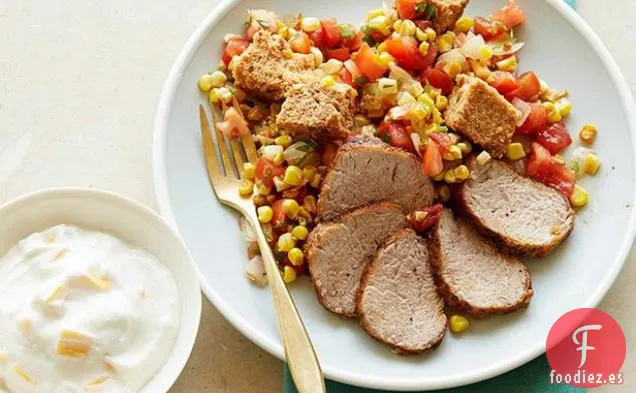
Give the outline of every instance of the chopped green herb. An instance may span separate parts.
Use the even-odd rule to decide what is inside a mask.
[[[448,127],[444,126],[441,126],[441,124],[438,128],[439,131],[444,133],[448,133]]]
[[[355,32],[354,27],[348,24],[342,24],[338,26],[340,31],[341,37],[343,39],[350,39],[354,37],[355,37]]]
[[[437,8],[433,5],[432,4],[428,4],[425,11],[424,12],[424,17],[428,20],[433,20],[436,16],[437,12]]]
[[[361,25],[360,31],[366,34],[369,34],[375,31],[372,29],[367,25],[363,25],[362,27]]]
[[[422,1],[416,5],[416,13],[418,14],[425,13],[426,10],[428,6],[428,2],[426,1]]]
[[[354,83],[355,84],[359,86],[361,86],[366,83],[367,83],[368,79],[364,76],[360,76],[355,78]]]
[[[363,38],[363,41],[368,44],[368,45],[372,47],[376,44],[374,39],[369,35],[365,35]]]
[[[268,22],[263,20],[257,19],[256,22],[262,27],[266,29],[269,29],[271,26],[272,25]]]
[[[576,161],[572,161],[570,164],[570,168],[575,174],[579,173],[580,169],[580,166],[578,162]]]
[[[391,137],[389,133],[385,133],[382,137],[382,139],[385,143],[390,144],[391,144]]]

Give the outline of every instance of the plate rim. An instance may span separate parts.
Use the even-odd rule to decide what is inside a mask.
[[[197,48],[220,20],[244,0],[222,0],[199,25],[186,42],[173,64],[163,87],[154,121],[153,132],[152,158],[154,186],[159,212],[174,229],[179,232],[171,205],[167,185],[165,148],[164,150],[170,110],[180,81]],[[438,378],[422,380],[404,380],[400,378],[376,378],[343,371],[323,365],[323,370],[326,378],[351,385],[375,389],[384,389],[404,391],[446,389],[483,381],[503,374],[531,361],[546,352],[543,340],[513,358],[503,359],[491,365],[485,370],[467,373],[453,378]],[[636,107],[630,90],[618,65],[600,38],[581,16],[562,0],[542,0],[550,6],[590,44],[608,72],[622,102],[632,140],[632,165],[636,172]],[[197,263],[195,263],[202,290],[205,296],[236,329],[255,344],[281,360],[285,359],[283,347],[279,340],[272,340],[265,334],[256,329],[251,329],[239,313],[230,308],[218,293],[206,281]],[[612,264],[612,268],[606,278],[581,307],[586,308],[596,308],[614,284],[625,264],[636,236],[636,184],[628,227],[617,255]]]

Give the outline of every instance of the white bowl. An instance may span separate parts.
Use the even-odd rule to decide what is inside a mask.
[[[628,89],[616,65],[599,39],[584,21],[561,0],[516,0],[528,14],[528,24],[517,32],[526,45],[520,53],[520,71],[534,70],[554,88],[567,88],[575,108],[567,124],[575,134],[586,122],[596,123],[600,131],[595,147],[603,162],[599,176],[586,178],[582,184],[590,192],[590,204],[579,214],[574,233],[558,251],[542,261],[529,261],[536,294],[527,310],[507,316],[475,321],[469,332],[460,337],[448,334],[441,346],[432,354],[415,357],[396,357],[384,346],[367,337],[354,321],[343,321],[324,310],[318,303],[308,279],[294,283],[292,293],[310,334],[327,378],[356,385],[389,390],[414,390],[441,389],[480,381],[503,373],[531,360],[545,351],[545,341],[551,325],[564,313],[575,308],[596,306],[610,288],[621,269],[634,239],[635,161],[634,147],[635,109]],[[268,289],[253,288],[245,278],[246,247],[241,239],[235,214],[219,204],[210,188],[201,151],[197,107],[206,100],[196,87],[198,77],[214,68],[220,57],[224,34],[241,32],[247,9],[262,8],[276,11],[279,15],[301,13],[308,16],[335,17],[342,22],[360,23],[368,10],[380,6],[381,0],[295,0],[227,0],[209,15],[188,41],[175,63],[165,85],[156,117],[154,155],[155,184],[161,213],[178,228],[192,252],[199,269],[204,293],[233,325],[258,345],[282,359],[283,354]],[[467,15],[488,15],[504,4],[505,0],[472,0]]]
[[[139,393],[164,393],[168,391],[182,371],[190,355],[198,330],[201,312],[201,297],[199,283],[195,267],[189,251],[177,233],[158,215],[151,210],[127,198],[108,192],[84,188],[57,188],[33,193],[8,203],[0,207],[0,256],[4,255],[22,239],[34,233],[59,224],[68,224],[105,232],[118,238],[132,245],[146,250],[153,254],[169,269],[177,283],[181,306],[180,330],[171,353],[165,363]]]

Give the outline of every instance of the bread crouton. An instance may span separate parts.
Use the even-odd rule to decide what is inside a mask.
[[[483,81],[477,78],[464,77],[462,86],[451,94],[448,107],[445,113],[446,124],[451,128],[473,142],[479,144],[493,156],[499,158],[505,153],[518,123],[521,117],[521,113],[492,87]]]
[[[339,84],[330,88],[323,87],[317,82],[301,82],[293,85],[287,92],[287,98],[283,104],[277,118],[277,126],[297,136],[305,136],[317,140],[328,140],[345,138],[353,127],[353,119],[355,108],[355,91],[348,86]]]
[[[260,30],[253,35],[253,41],[241,55],[233,70],[236,87],[243,89],[249,94],[266,101],[278,101],[283,99],[285,95],[286,85],[283,75],[289,72],[305,72],[311,70],[315,67],[315,61],[313,55],[296,54],[292,53],[288,42],[280,36],[265,30]]]
[[[458,19],[461,17],[465,8],[468,4],[470,0],[428,0],[428,4],[435,6],[436,10],[434,17],[432,19],[434,29],[439,33],[442,33],[453,28]]]

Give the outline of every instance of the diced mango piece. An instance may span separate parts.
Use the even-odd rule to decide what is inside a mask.
[[[63,282],[56,287],[47,295],[45,295],[45,299],[44,299],[47,304],[49,304],[57,300],[62,299],[66,296],[67,291],[67,287]]]
[[[93,337],[83,333],[71,330],[64,330],[60,335],[57,348],[57,353],[62,356],[77,358],[86,358],[90,352],[93,342]]]

